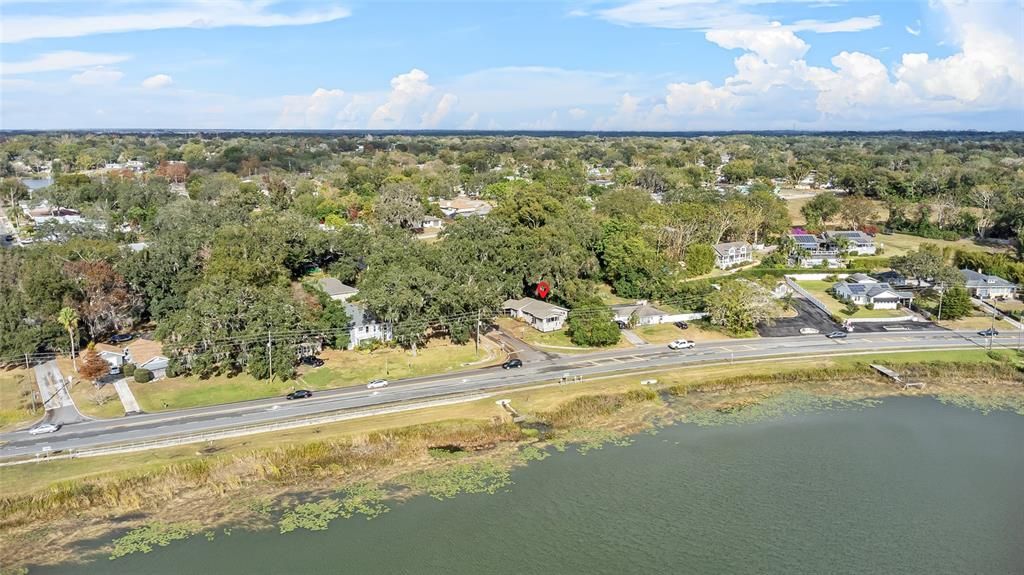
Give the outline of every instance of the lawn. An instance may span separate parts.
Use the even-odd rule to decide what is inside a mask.
[[[630,304],[635,303],[635,300],[620,297],[613,293],[611,287],[603,283],[597,287],[597,295],[605,305],[609,305]]]
[[[991,253],[1010,253],[1012,249],[1005,246],[993,246],[981,244],[967,239],[954,241],[931,239],[905,234],[896,233],[894,234],[880,234],[876,236],[876,243],[883,248],[883,255],[888,257],[901,255],[918,250],[922,244],[933,244],[945,249],[949,248],[970,251],[983,251]]]
[[[633,331],[652,344],[665,344],[678,339],[685,339],[698,342],[727,339],[734,337],[719,331],[711,329],[703,321],[690,321],[688,330],[682,330],[669,323],[647,326],[636,327]],[[758,337],[754,333],[751,337]],[[748,338],[736,338],[740,339],[750,339]]]
[[[43,411],[35,382],[32,374],[24,369],[0,370],[0,430],[9,431],[28,424],[42,416]],[[33,398],[37,402],[33,410]]]
[[[150,412],[168,409],[178,409],[270,397],[283,396],[296,389],[317,390],[365,384],[369,380],[378,378],[397,379],[450,372],[469,368],[477,361],[481,366],[502,362],[506,356],[489,342],[483,343],[478,356],[473,343],[455,346],[446,340],[436,340],[419,349],[416,357],[402,348],[384,348],[372,352],[327,350],[320,355],[326,365],[313,369],[303,368],[297,379],[287,381],[275,380],[271,382],[256,380],[247,374],[225,375],[202,379],[193,376],[166,379],[143,384],[131,383],[132,389],[142,409]]]
[[[594,351],[600,349],[616,349],[633,347],[624,337],[620,337],[619,342],[613,345],[604,348],[584,347],[575,345],[570,339],[566,329],[550,332],[541,332],[522,322],[507,317],[499,318],[496,322],[503,330],[520,339],[532,347],[557,353],[577,353]]]
[[[856,313],[851,315],[846,313],[844,304],[826,292],[834,282],[812,280],[798,281],[798,284],[827,306],[833,314],[843,320],[851,318],[901,318],[907,316],[909,312],[903,309],[889,310],[880,309],[870,310],[861,306]]]

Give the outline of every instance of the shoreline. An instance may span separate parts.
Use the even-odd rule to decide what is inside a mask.
[[[527,424],[516,425],[503,418],[453,418],[410,425],[398,424],[363,433],[315,429],[294,445],[260,448],[209,445],[191,455],[183,453],[171,462],[129,471],[68,480],[0,499],[0,534],[7,543],[0,552],[1,574],[28,564],[45,565],[100,558],[115,552],[126,554],[202,532],[220,528],[284,529],[285,516],[294,528],[317,528],[334,518],[360,514],[370,517],[388,503],[423,493],[442,499],[461,492],[483,492],[503,486],[509,470],[575,444],[579,450],[598,448],[605,443],[627,441],[629,435],[671,424],[742,423],[785,414],[789,410],[897,396],[922,396],[983,411],[1004,409],[1024,415],[1024,374],[1007,363],[918,362],[893,365],[909,377],[928,380],[926,390],[903,390],[859,364],[814,369],[774,370],[758,375],[730,375],[691,381],[668,377],[658,386],[619,385],[609,392],[594,388],[552,403],[546,398],[516,397],[515,404],[529,406]],[[105,539],[110,541],[90,557],[80,557],[78,543]],[[45,557],[34,557],[31,551],[41,546],[52,551]]]

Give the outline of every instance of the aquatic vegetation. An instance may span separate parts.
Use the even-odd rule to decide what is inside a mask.
[[[633,440],[623,433],[614,430],[596,429],[575,429],[562,434],[556,439],[552,441],[552,446],[560,452],[565,452],[570,445],[575,447],[578,453],[585,454],[591,450],[602,449],[605,445],[626,446],[632,444]]]
[[[338,499],[327,498],[317,502],[301,504],[285,512],[279,523],[280,533],[287,533],[299,529],[305,529],[315,531],[326,530],[330,521],[340,516],[341,503]]]
[[[936,399],[945,404],[968,409],[972,409],[986,414],[996,411],[1009,411],[1024,416],[1024,397],[1019,394],[1003,394],[983,395],[967,393],[948,392],[935,395]]]
[[[346,495],[342,500],[341,513],[342,517],[348,518],[357,513],[363,515],[369,520],[389,511],[389,508],[382,502],[387,498],[388,494],[385,490],[372,483],[360,483],[349,486],[342,491]]]
[[[170,523],[152,522],[129,532],[113,541],[113,549],[109,558],[113,560],[133,553],[150,553],[155,546],[167,546],[173,541],[185,539],[198,532],[200,528],[195,522]]]
[[[528,445],[518,452],[517,455],[518,460],[522,463],[528,463],[534,461],[540,461],[550,456],[550,452],[532,445]]]
[[[745,424],[804,413],[818,412],[833,409],[846,409],[863,408],[877,405],[877,401],[867,399],[855,400],[819,395],[797,390],[791,390],[761,398],[747,397],[740,399],[723,401],[709,408],[695,410],[684,415],[683,421],[703,426],[730,424]]]
[[[450,465],[445,467],[414,472],[400,477],[397,482],[407,485],[414,490],[424,493],[438,500],[450,498],[461,493],[485,493],[492,494],[511,483],[508,467],[492,461],[479,462]]]

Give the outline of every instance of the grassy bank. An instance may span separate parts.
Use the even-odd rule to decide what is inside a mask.
[[[569,386],[540,386],[503,393],[528,420],[526,426],[513,425],[492,398],[465,404],[285,432],[213,442],[198,450],[195,446],[105,458],[73,460],[0,468],[0,535],[7,543],[0,552],[3,565],[71,560],[77,542],[127,531],[131,537],[103,550],[105,554],[145,547],[150,539],[191,534],[187,525],[199,524],[208,529],[231,524],[284,530],[324,528],[332,519],[353,514],[378,514],[395,500],[421,492],[441,499],[462,492],[490,492],[507,484],[509,468],[546,456],[545,447],[591,449],[658,424],[685,421],[700,423],[736,421],[778,412],[785,405],[807,401],[807,397],[853,400],[894,395],[930,395],[961,405],[1024,412],[1024,392],[1017,354],[970,351],[953,355],[948,352],[889,353],[843,358],[716,366],[646,375],[608,376]],[[866,364],[881,361],[909,377],[928,381],[927,389],[904,391],[876,374]],[[657,386],[638,386],[639,379],[658,378]],[[51,550],[45,557],[37,555],[40,548]]]
[[[24,426],[42,416],[43,411],[38,394],[38,389],[31,373],[23,368],[14,370],[0,370],[0,431],[7,431]]]

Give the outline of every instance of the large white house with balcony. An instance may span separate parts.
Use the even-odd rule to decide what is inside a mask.
[[[729,242],[727,243],[721,243],[714,246],[716,257],[716,266],[720,269],[728,269],[732,267],[753,261],[752,245],[747,242]]]

